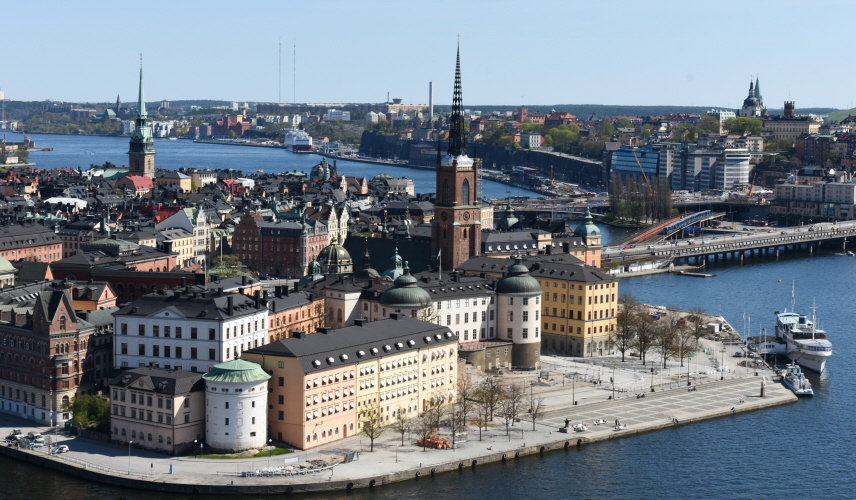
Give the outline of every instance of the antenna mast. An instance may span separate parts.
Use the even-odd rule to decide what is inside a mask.
[[[278,72],[278,103],[282,103],[281,94],[281,90],[282,68],[282,62],[281,41],[281,37],[279,40],[279,49]]]
[[[293,103],[291,104],[296,104],[296,40],[294,40],[293,51]]]

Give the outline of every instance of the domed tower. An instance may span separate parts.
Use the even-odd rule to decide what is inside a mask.
[[[386,307],[405,314],[409,314],[417,319],[430,320],[430,318],[420,316],[419,312],[430,307],[432,302],[430,294],[425,290],[417,285],[417,279],[411,275],[409,266],[405,263],[402,275],[395,279],[393,287],[386,290],[381,296],[380,303]]]
[[[367,247],[366,246],[365,252],[363,257],[362,268],[354,273],[354,278],[368,281],[372,281],[380,276],[376,270],[371,267],[371,257]]]
[[[253,449],[259,449],[267,445],[267,420],[268,380],[271,376],[258,364],[240,359],[217,364],[203,376],[206,386],[206,444],[214,450],[230,453]]]
[[[499,337],[503,339],[511,340],[514,345],[512,352],[512,366],[532,369],[540,367],[540,322],[539,318],[541,290],[539,282],[534,278],[530,276],[528,268],[522,264],[522,260],[519,254],[515,258],[515,263],[508,270],[505,276],[497,281],[496,288],[498,305],[497,309],[498,317],[497,325]]]
[[[403,259],[398,253],[397,244],[394,251],[394,255],[390,258],[389,265],[388,269],[383,272],[382,275],[388,277],[394,281],[403,274]]]
[[[321,265],[317,259],[313,259],[308,266],[308,273],[299,280],[299,285],[313,282],[324,278],[322,271]]]
[[[338,243],[337,235],[333,235],[330,245],[324,248],[320,253],[317,260],[321,263],[322,271],[325,275],[336,274],[350,274],[353,270],[353,261],[348,251]]]
[[[519,221],[519,219],[515,217],[513,209],[509,201],[508,200],[506,207],[503,218],[497,223],[497,229],[503,230],[507,231]]]
[[[598,267],[600,266],[600,258],[602,247],[601,242],[602,236],[600,231],[597,226],[593,223],[593,219],[589,207],[587,207],[583,223],[576,228],[574,232],[574,236],[579,237],[583,239],[583,243],[586,247],[585,254],[581,260],[586,264]]]

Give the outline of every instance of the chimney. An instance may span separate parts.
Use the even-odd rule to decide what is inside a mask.
[[[241,285],[246,287],[248,279],[246,275],[242,275],[241,278]]]
[[[233,307],[233,297],[231,293],[227,299],[227,313],[228,315],[232,315]]]
[[[333,329],[334,328],[328,327],[318,327],[317,329],[317,333],[327,334],[331,334]]]
[[[547,255],[552,255],[552,248],[553,248],[552,244],[549,244],[545,246],[545,250]]]
[[[254,294],[255,307],[258,309],[261,307],[261,290],[256,290]]]
[[[285,297],[288,297],[289,295],[289,288],[288,286],[284,286],[284,293]]]
[[[298,292],[299,284],[298,280],[297,282],[296,280],[294,284],[294,290],[292,290],[296,293]]]
[[[398,320],[400,319],[402,315],[400,313],[392,312],[394,313],[390,313],[389,318],[393,320]]]
[[[218,287],[217,291],[218,295],[222,295],[224,291],[224,288],[222,287]]]
[[[366,318],[362,318],[362,317],[354,320],[354,325],[362,327],[369,322],[368,321]]]
[[[292,336],[293,338],[297,338],[303,340],[306,336],[306,332],[301,330],[296,330],[292,332]]]
[[[183,275],[181,278],[181,287],[183,288],[187,286],[186,279],[185,275],[184,277]]]
[[[570,253],[570,244],[567,242],[563,242],[562,245],[563,249],[563,253],[568,254]]]
[[[278,285],[276,286],[275,287],[275,297],[280,298],[282,297],[282,286]]]

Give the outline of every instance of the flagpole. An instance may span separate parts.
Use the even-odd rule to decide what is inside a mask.
[[[442,249],[440,249],[437,256],[438,260],[438,280],[442,282],[442,268],[441,259]]]

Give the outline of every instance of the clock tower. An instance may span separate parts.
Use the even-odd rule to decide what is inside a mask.
[[[130,175],[138,175],[155,178],[155,155],[152,131],[148,121],[145,105],[144,95],[142,63],[141,62],[140,74],[138,105],[138,112],[135,122],[135,128],[131,135],[128,154],[129,158],[129,169]]]
[[[436,200],[432,225],[432,254],[440,254],[440,264],[442,269],[454,269],[471,257],[480,255],[481,225],[481,208],[476,199],[478,191],[477,163],[466,155],[466,133],[464,129],[463,116],[459,46],[458,49],[454,87],[452,112],[450,118],[448,149],[446,156],[441,156],[438,144],[438,159],[436,167]]]

